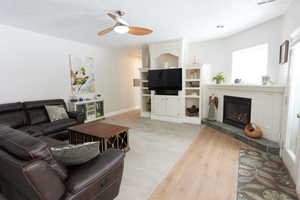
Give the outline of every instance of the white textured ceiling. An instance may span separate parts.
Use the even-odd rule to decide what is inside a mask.
[[[256,5],[258,0],[0,0],[0,24],[4,24],[18,27],[41,33],[86,43],[104,46],[123,46],[144,44],[150,42],[183,38],[189,40],[205,40],[223,37],[261,23],[281,15],[286,11],[292,0],[277,0],[276,2],[260,6]],[[103,37],[97,36],[97,32],[105,28],[114,24],[112,20],[104,14],[117,9],[126,11],[127,15],[124,17],[130,25],[146,27],[154,30],[153,34],[145,36],[120,35],[114,32]],[[217,29],[216,26],[220,24],[226,25],[224,29]]]

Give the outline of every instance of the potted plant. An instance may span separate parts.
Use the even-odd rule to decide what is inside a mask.
[[[220,84],[224,82],[225,82],[225,80],[224,73],[222,72],[220,73],[219,73],[211,79],[214,81],[216,81],[216,84]]]

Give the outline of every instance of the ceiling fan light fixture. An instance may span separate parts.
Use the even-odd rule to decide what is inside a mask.
[[[118,25],[114,27],[114,31],[117,33],[122,34],[128,33],[129,29],[129,27],[124,25]]]

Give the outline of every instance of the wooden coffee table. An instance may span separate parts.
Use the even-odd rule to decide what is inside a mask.
[[[110,148],[113,148],[122,150],[126,152],[130,150],[129,145],[128,132],[129,128],[127,127],[120,126],[106,123],[96,122],[90,122],[92,123],[87,123],[78,125],[71,127],[68,129],[69,133],[69,140],[70,144],[81,144],[87,142],[99,141],[100,143],[100,152],[104,152]]]

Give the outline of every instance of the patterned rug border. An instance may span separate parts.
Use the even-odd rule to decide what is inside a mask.
[[[240,154],[238,166],[237,183],[237,189],[236,200],[298,200],[297,194],[295,189],[295,185],[292,179],[288,170],[279,156],[261,151],[243,147],[240,150]]]

